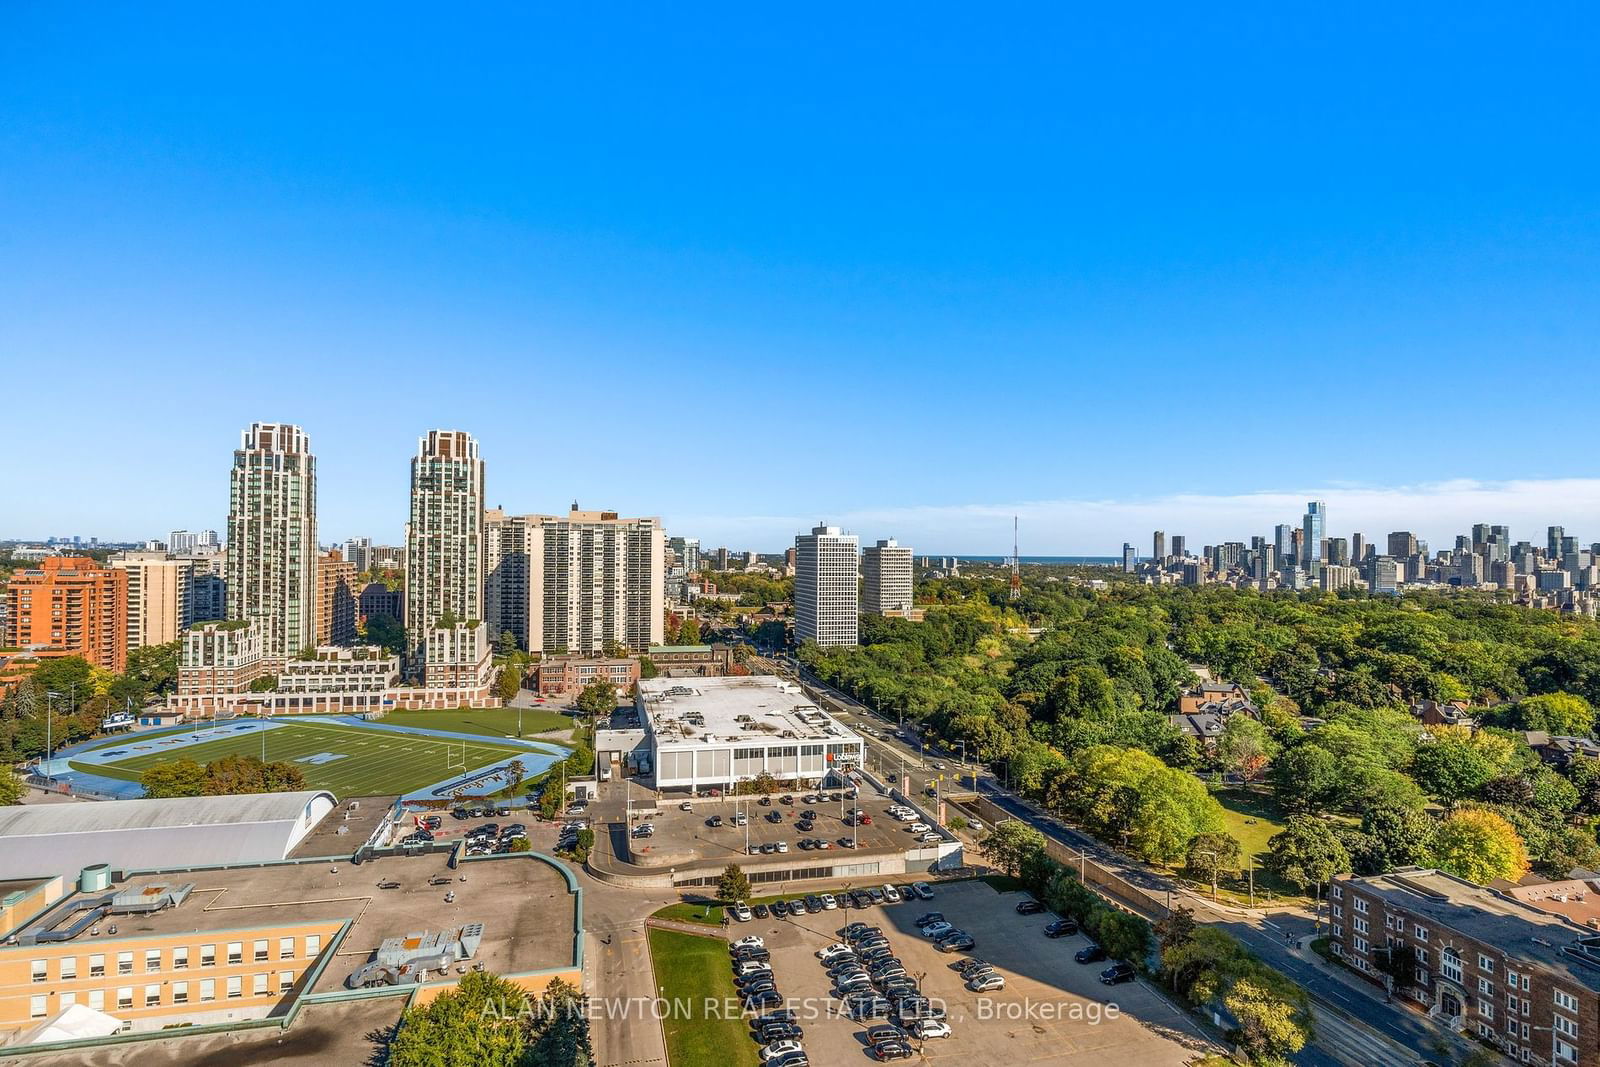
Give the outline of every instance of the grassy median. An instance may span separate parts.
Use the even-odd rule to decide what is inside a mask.
[[[755,1066],[759,1061],[756,1044],[752,1041],[746,1020],[726,1008],[737,1004],[726,940],[663,929],[649,929],[648,934],[657,995],[667,1002],[662,1024],[670,1067],[700,1067],[704,1065]],[[722,1013],[706,1013],[706,998],[729,1002]]]

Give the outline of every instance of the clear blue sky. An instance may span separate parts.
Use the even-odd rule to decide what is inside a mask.
[[[1025,552],[1107,552],[1148,532],[1115,510],[1142,501],[1519,479],[1536,486],[1593,472],[1593,383],[1600,312],[1600,81],[1593,5],[1435,4],[1408,15],[1391,4],[1298,13],[1281,6],[907,5],[636,7],[375,5],[88,7],[13,2],[0,11],[0,357],[12,403],[0,428],[0,535],[140,537],[223,523],[229,450],[252,418],[304,424],[320,457],[322,535],[399,538],[414,439],[429,427],[467,428],[483,440],[491,501],[522,512],[598,506],[666,517],[673,533],[777,549],[797,522],[829,517],[939,551],[1004,551],[1017,502],[1093,501],[1116,517],[1100,526],[1065,506],[1033,515]]]

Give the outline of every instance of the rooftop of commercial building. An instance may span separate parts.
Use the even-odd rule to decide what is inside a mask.
[[[576,904],[561,870],[531,855],[519,854],[468,860],[453,871],[446,866],[447,852],[414,856],[385,856],[357,866],[342,860],[134,873],[89,896],[119,895],[167,904],[153,911],[106,914],[71,940],[89,945],[109,941],[131,939],[174,934],[246,931],[325,921],[347,921],[353,923],[313,990],[334,990],[388,938],[482,922],[485,935],[474,960],[495,973],[516,974],[571,965]],[[68,930],[81,915],[82,894],[72,894],[17,931]]]
[[[333,796],[317,789],[297,792],[161,799],[147,799],[74,804],[22,805],[0,808],[0,838],[12,837],[210,825],[225,827],[242,823],[287,821],[301,819],[312,799],[324,794],[332,804]]]
[[[1495,890],[1434,869],[1402,868],[1388,874],[1346,880],[1393,906],[1501,950],[1509,958],[1530,962],[1563,974],[1592,991],[1600,991],[1600,937],[1561,916]]]
[[[646,716],[659,745],[694,745],[740,743],[768,743],[781,740],[847,743],[861,741],[859,736],[811,702],[799,686],[776,676],[752,676],[684,679],[658,678],[639,682]]]

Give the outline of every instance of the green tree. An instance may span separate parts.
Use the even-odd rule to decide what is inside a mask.
[[[1324,822],[1310,816],[1295,816],[1288,820],[1283,830],[1273,836],[1268,843],[1269,852],[1265,865],[1269,870],[1303,889],[1325,885],[1336,874],[1350,872],[1351,866],[1350,857],[1344,846]]]
[[[1358,857],[1352,849],[1352,862],[1357,873],[1368,875],[1385,873],[1398,867],[1426,862],[1437,822],[1421,810],[1400,807],[1380,806],[1363,811],[1360,827],[1363,838],[1363,852]]]
[[[206,772],[204,767],[192,760],[179,759],[168,763],[159,764],[149,768],[142,773],[140,780],[146,798],[198,797],[204,794]]]
[[[1111,958],[1140,964],[1148,953],[1151,936],[1151,925],[1141,917],[1106,907],[1096,929],[1096,938]]]
[[[1176,947],[1187,943],[1195,934],[1197,926],[1193,910],[1180,904],[1175,907],[1154,924],[1154,934],[1158,945],[1164,954]]]
[[[1209,881],[1214,875],[1233,875],[1240,869],[1242,850],[1238,840],[1225,832],[1208,832],[1195,835],[1187,847],[1185,867],[1196,878]]]
[[[577,709],[592,718],[602,718],[611,715],[616,709],[618,702],[616,686],[608,679],[603,677],[596,677],[581,692],[576,702]]]
[[[1469,881],[1482,884],[1498,878],[1516,881],[1529,871],[1529,862],[1524,842],[1507,820],[1494,812],[1472,808],[1462,808],[1454,812],[1439,824],[1432,837],[1430,852],[1434,865]]]
[[[1216,753],[1223,766],[1237,773],[1246,781],[1253,781],[1269,763],[1276,751],[1276,745],[1265,726],[1247,714],[1234,714],[1228,718],[1217,740]]]
[[[496,656],[503,659],[513,656],[520,651],[515,633],[508,629],[503,629],[496,639],[495,652]]]
[[[1476,795],[1497,773],[1497,768],[1483,750],[1466,737],[1446,735],[1418,748],[1415,759],[1413,773],[1419,785],[1444,803],[1453,805]]]
[[[501,669],[498,675],[496,685],[497,693],[502,700],[508,703],[517,696],[521,689],[522,674],[519,667],[512,665],[507,665]]]
[[[1590,702],[1575,694],[1561,692],[1528,697],[1514,704],[1514,727],[1526,730],[1538,730],[1557,735],[1587,737],[1594,733],[1596,713]]]
[[[25,789],[22,779],[8,767],[0,767],[0,806],[5,806],[18,804],[25,793]]]
[[[1284,808],[1295,813],[1308,814],[1324,810],[1335,795],[1340,779],[1338,764],[1333,754],[1315,743],[1306,743],[1284,751],[1274,760],[1269,771],[1269,778],[1275,795]]]
[[[718,879],[718,898],[725,903],[731,903],[748,899],[751,894],[751,885],[747,876],[738,864],[729,864]]]
[[[1223,998],[1224,1005],[1239,1022],[1238,1041],[1256,1063],[1271,1060],[1285,1061],[1303,1048],[1310,1038],[1310,1024],[1304,993],[1288,984],[1286,980],[1271,982],[1265,973],[1259,972],[1248,977],[1240,978]]]
[[[1415,948],[1408,944],[1402,943],[1381,947],[1374,946],[1373,954],[1379,970],[1388,977],[1390,990],[1397,993],[1402,993],[1416,984],[1417,956]]]
[[[696,645],[701,643],[702,639],[700,622],[695,619],[685,619],[682,624],[677,635],[677,645]]]
[[[981,843],[986,858],[995,868],[1015,877],[1020,874],[1024,866],[1032,857],[1045,854],[1045,838],[1041,832],[1019,820],[1007,820],[994,827]]]
[[[364,628],[364,637],[367,643],[380,646],[390,655],[402,655],[406,649],[406,629],[398,620],[386,615],[367,616]]]
[[[547,783],[539,801],[539,809],[540,817],[545,821],[552,821],[558,817],[563,807],[564,799],[558,784],[551,784],[547,779]]]

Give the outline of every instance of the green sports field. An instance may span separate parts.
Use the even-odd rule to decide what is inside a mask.
[[[74,769],[137,781],[144,771],[156,765],[186,758],[202,764],[229,755],[265,756],[268,761],[290,761],[302,770],[308,788],[325,788],[339,797],[403,794],[450,778],[472,769],[522,755],[530,776],[541,753],[497,742],[433,738],[361,727],[295,722],[262,731],[233,731],[224,723],[216,739],[174,746],[159,752],[143,753],[106,763],[73,761]],[[325,763],[301,763],[295,761],[322,753],[336,754],[341,757]],[[98,747],[96,751],[129,747],[140,742],[136,736]]]

